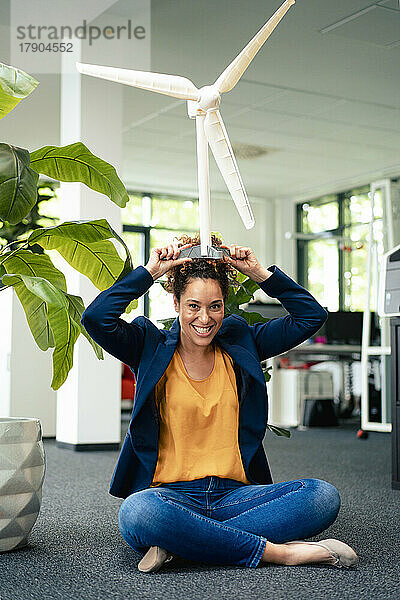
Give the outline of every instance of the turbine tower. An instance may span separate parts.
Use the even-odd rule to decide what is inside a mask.
[[[76,63],[77,69],[81,73],[186,100],[189,117],[196,120],[200,235],[200,246],[187,249],[186,254],[195,257],[203,257],[222,258],[223,251],[211,246],[210,196],[208,146],[210,147],[219,169],[246,229],[253,228],[255,221],[224,124],[219,109],[221,94],[230,91],[237,83],[252,60],[289,9],[296,0],[285,0],[281,6],[216,80],[214,84],[198,88],[186,77],[80,63]]]

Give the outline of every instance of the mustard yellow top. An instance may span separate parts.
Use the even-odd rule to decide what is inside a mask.
[[[165,373],[156,386],[155,395],[160,417],[159,454],[151,487],[174,481],[188,481],[212,475],[236,480],[251,485],[244,471],[238,441],[238,425],[239,409],[235,374],[231,358],[216,346],[214,366],[210,375],[202,380],[195,380],[188,375],[177,349]]]

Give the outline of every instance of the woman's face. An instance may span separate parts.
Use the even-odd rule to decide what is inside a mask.
[[[174,296],[174,304],[176,312],[178,312],[181,329],[181,342],[188,344],[193,344],[197,346],[206,346],[210,344],[221,326],[224,316],[224,302],[222,292],[218,281],[213,279],[191,278],[181,296],[180,301]]]

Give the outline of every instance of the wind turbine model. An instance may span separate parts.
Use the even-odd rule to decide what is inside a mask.
[[[296,0],[286,0],[268,21],[224,71],[212,85],[198,88],[186,77],[79,63],[76,63],[78,72],[186,100],[189,117],[196,120],[199,203],[200,237],[200,246],[195,246],[182,251],[181,256],[222,258],[224,251],[211,246],[210,201],[208,147],[210,146],[215,159],[245,227],[250,230],[254,225],[255,221],[224,124],[219,110],[220,94],[231,90],[237,83],[256,54],[289,9]]]

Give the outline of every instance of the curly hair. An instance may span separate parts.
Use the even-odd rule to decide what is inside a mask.
[[[167,281],[164,287],[167,291],[174,294],[179,302],[181,295],[185,290],[190,279],[198,278],[205,279],[212,279],[218,281],[221,288],[223,299],[226,300],[228,296],[230,286],[237,285],[236,273],[236,269],[223,260],[219,259],[197,258],[189,262],[174,267],[167,272]],[[184,234],[177,238],[180,245],[191,244],[192,246],[200,243],[199,233],[192,237]],[[213,233],[210,240],[213,246],[221,246],[223,242]]]

